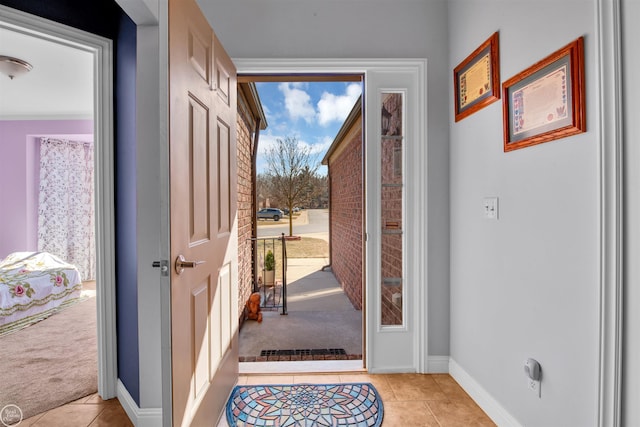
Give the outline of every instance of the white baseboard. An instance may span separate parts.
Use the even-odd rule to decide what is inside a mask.
[[[451,357],[449,360],[449,373],[467,393],[485,412],[498,426],[517,427],[524,427],[472,377],[459,365]]]
[[[433,374],[440,374],[449,373],[449,356],[429,356],[427,360],[427,371],[424,373]],[[391,374],[398,373],[417,372],[413,366],[407,366],[405,367],[400,367],[380,369],[368,369],[367,372],[374,374]],[[287,363],[285,362],[274,362],[277,363]]]
[[[371,374],[386,374],[409,373],[415,373],[416,371],[415,366],[400,366],[402,367],[386,368],[367,368],[367,372]]]
[[[449,373],[449,360],[450,360],[449,356],[429,356],[427,362],[427,372],[431,374],[440,374]]]
[[[123,408],[132,422],[137,427],[156,427],[162,425],[162,408],[139,408],[138,406],[122,382],[118,379],[117,388],[117,393],[118,399]]]

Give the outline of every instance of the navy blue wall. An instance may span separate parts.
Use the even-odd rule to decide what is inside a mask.
[[[120,28],[116,45],[116,78],[117,84],[114,103],[116,110],[116,145],[115,160],[117,173],[115,186],[116,200],[117,314],[118,348],[118,376],[139,407],[138,315],[137,308],[138,299],[137,290],[137,242],[136,219],[137,210],[136,197],[136,64],[136,26],[126,15],[120,19]]]
[[[137,307],[136,202],[136,176],[135,163],[136,159],[135,86],[136,56],[136,26],[113,0],[0,0],[0,4],[61,23],[114,40],[114,83],[116,183],[116,269],[118,356],[118,376],[138,405],[140,404],[139,393],[138,331]]]

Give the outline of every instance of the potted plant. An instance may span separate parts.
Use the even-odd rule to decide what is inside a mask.
[[[275,258],[273,252],[269,249],[266,254],[264,263],[265,275],[264,273],[265,281],[265,286],[274,286],[275,282]]]

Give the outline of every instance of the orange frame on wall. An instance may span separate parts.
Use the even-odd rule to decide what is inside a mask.
[[[454,69],[453,76],[454,82],[455,122],[459,121],[466,117],[500,99],[499,51],[498,40],[498,31],[483,43]]]
[[[586,131],[584,56],[583,37],[581,37],[506,81],[502,85],[503,101],[504,152],[510,151],[546,142],[581,133]]]

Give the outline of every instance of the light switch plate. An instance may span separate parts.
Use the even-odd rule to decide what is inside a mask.
[[[498,220],[498,197],[485,197],[483,201],[483,205],[484,217],[487,219],[491,219]]]

